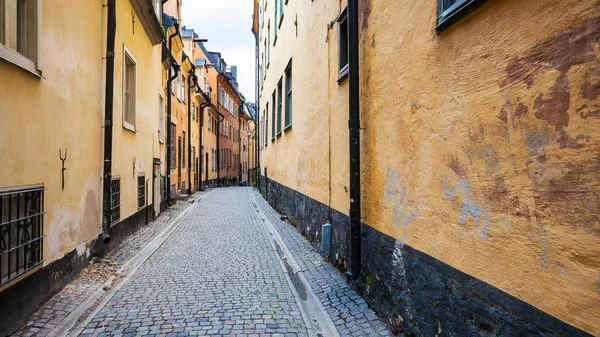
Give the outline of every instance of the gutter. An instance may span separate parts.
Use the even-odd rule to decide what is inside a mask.
[[[219,112],[219,119],[217,125],[217,182],[219,187],[221,187],[220,172],[221,168],[220,161],[221,163],[220,150],[220,137],[221,139],[220,125],[223,121],[224,119],[224,115]]]
[[[350,271],[349,275],[350,279],[354,279],[358,278],[361,272],[361,183],[360,176],[361,172],[360,163],[360,108],[359,53],[358,0],[348,0],[348,34],[349,56],[349,142],[350,166],[349,165],[350,178]]]
[[[201,103],[200,108],[200,117],[199,130],[200,128],[199,135],[199,148],[201,155],[200,162],[200,166],[202,167],[204,160],[204,154],[202,150],[203,138],[203,131],[202,124],[204,120],[204,111],[207,107],[211,106],[210,98],[209,97],[206,103]],[[202,175],[200,171],[199,176],[199,189],[203,191]],[[200,88],[200,92],[202,92],[205,98],[207,97],[205,93]],[[208,173],[208,167],[205,168],[207,175]]]
[[[116,25],[116,0],[108,0],[107,5],[107,39],[106,62],[106,79],[105,102],[104,144],[104,163],[103,186],[103,204],[102,237],[104,244],[108,244],[111,239],[110,235],[111,213],[111,192],[112,170],[112,136],[113,114],[114,82],[114,67],[115,47]]]
[[[188,99],[187,103],[188,109],[188,154],[189,161],[188,170],[188,195],[192,195],[192,184],[191,173],[193,165],[191,154],[191,102],[192,98],[191,95],[191,88],[192,84],[197,82],[197,78],[195,74],[195,67],[193,64],[191,69],[188,73],[188,77],[187,79],[188,83],[187,94]],[[202,128],[200,125],[200,131]]]
[[[167,80],[167,148],[166,155],[167,171],[166,169],[167,177],[167,202],[171,203],[170,202],[171,198],[170,186],[171,166],[170,168],[171,150],[171,123],[172,119],[171,94],[171,84],[174,79],[178,77],[180,66],[175,62],[173,62],[172,66],[174,70],[174,75]],[[172,39],[179,34],[179,25],[177,21],[174,21],[175,31],[168,39],[168,49],[172,52]]]

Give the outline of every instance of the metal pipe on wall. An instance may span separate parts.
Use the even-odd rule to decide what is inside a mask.
[[[171,168],[170,164],[171,158],[171,137],[172,139],[171,130],[171,116],[172,112],[171,101],[171,84],[174,79],[178,76],[180,66],[175,62],[172,65],[174,73],[167,81],[167,140],[166,163],[167,167],[166,171],[167,179],[166,185],[167,193],[167,202],[169,203],[171,199],[170,186],[170,172]],[[172,54],[172,39],[179,34],[179,25],[177,21],[174,20],[175,32],[169,36],[168,43],[168,49]]]
[[[105,244],[109,243],[111,239],[110,235],[111,213],[111,192],[112,170],[112,140],[114,80],[114,67],[115,47],[116,25],[116,0],[108,0],[107,5],[108,14],[107,17],[107,39],[106,62],[106,79],[105,102],[104,144],[104,163],[103,186],[103,209],[102,232],[102,239]]]
[[[360,165],[360,101],[359,70],[359,53],[358,0],[348,0],[348,37],[349,71],[349,144],[350,164],[349,168],[350,176],[350,268],[351,278],[355,279],[359,277],[361,270],[361,183],[360,176],[361,172]]]

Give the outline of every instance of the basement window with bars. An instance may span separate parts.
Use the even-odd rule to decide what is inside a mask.
[[[145,207],[145,188],[146,190],[145,175],[143,174],[139,175],[138,176],[138,209],[141,209]]]
[[[161,175],[160,189],[161,197],[161,201],[167,200],[167,190],[166,185],[167,187],[166,181],[167,183],[167,178],[165,175]]]
[[[111,183],[111,189],[110,210],[110,214],[111,224],[120,221],[120,192],[121,188],[120,183],[120,178],[116,178],[112,178]]]
[[[16,189],[0,192],[0,286],[5,284],[20,276],[44,262],[43,257],[43,221],[44,187],[39,187]]]

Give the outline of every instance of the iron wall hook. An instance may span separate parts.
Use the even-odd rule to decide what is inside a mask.
[[[65,170],[66,170],[65,166],[65,162],[67,158],[67,153],[68,149],[66,147],[65,149],[65,155],[63,159],[62,154],[62,152],[60,148],[59,151],[59,157],[62,163],[62,190],[64,190],[65,174]]]

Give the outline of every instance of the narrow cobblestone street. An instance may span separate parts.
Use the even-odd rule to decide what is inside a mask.
[[[344,279],[334,267],[323,261],[306,240],[290,225],[280,221],[277,213],[251,188],[214,189],[199,202],[191,205],[189,212],[174,231],[106,302],[82,320],[79,329],[72,330],[70,335],[91,336],[197,336],[211,335],[224,336],[317,336],[319,332],[318,314],[336,326],[321,335],[346,336],[376,336],[389,335],[386,325],[371,311],[363,300],[347,286]],[[283,249],[289,251],[310,285],[305,290],[293,275],[290,279],[278,253],[282,248],[277,244],[272,245],[268,236],[274,235],[264,228],[265,221],[271,223],[281,238]],[[318,306],[325,309],[320,313],[307,309],[304,302],[311,293],[318,302]],[[122,248],[115,254],[124,254]]]

